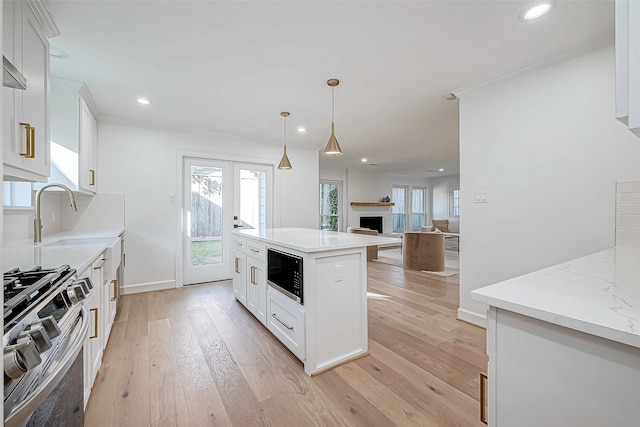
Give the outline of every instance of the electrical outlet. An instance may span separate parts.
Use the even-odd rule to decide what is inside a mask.
[[[176,196],[174,195],[170,195],[170,203],[176,203]]]
[[[475,203],[488,203],[487,195],[487,191],[485,190],[480,190],[475,193]]]

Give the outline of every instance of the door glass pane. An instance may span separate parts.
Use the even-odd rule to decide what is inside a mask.
[[[426,189],[422,188],[413,188],[412,191],[412,231],[421,231],[421,228],[424,224],[425,211],[426,209],[425,197]]]
[[[321,183],[320,186],[320,199],[321,229],[323,230],[338,231],[339,227],[339,184]]]
[[[223,228],[222,205],[222,167],[191,166],[191,214],[190,218],[191,260],[191,265],[200,265],[219,264],[223,262],[222,255],[222,232]]]
[[[239,225],[246,229],[258,229],[262,230],[266,228],[267,196],[267,171],[258,170],[240,169],[240,210]]]

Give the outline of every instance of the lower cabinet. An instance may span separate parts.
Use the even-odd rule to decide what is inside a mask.
[[[277,338],[290,349],[295,356],[304,361],[305,356],[305,314],[303,306],[267,285],[266,245],[248,240],[241,239],[236,237],[234,241],[234,261],[233,284],[235,298],[241,303]]]
[[[103,286],[102,283],[102,268],[103,260],[102,255],[96,260],[95,260],[86,272],[79,275],[79,277],[90,277],[92,282],[93,288],[89,296],[84,303],[89,315],[90,327],[89,335],[86,339],[83,352],[84,364],[84,404],[86,407],[94,381],[101,364],[103,352],[104,332],[102,317],[102,306],[101,308]]]
[[[269,287],[267,291],[267,327],[271,333],[275,335],[288,349],[301,360],[305,360],[305,312],[301,305],[280,293],[280,292]]]

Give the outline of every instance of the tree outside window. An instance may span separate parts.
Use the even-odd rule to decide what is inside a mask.
[[[324,181],[320,183],[320,227],[322,230],[339,231],[341,226],[340,209],[340,192],[341,182],[336,182]]]

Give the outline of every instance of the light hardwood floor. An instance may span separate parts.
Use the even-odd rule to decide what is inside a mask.
[[[456,320],[458,304],[458,276],[439,277],[376,262],[369,262],[369,355],[313,377],[305,374],[301,363],[234,299],[230,281],[219,282],[157,292],[124,296],[85,415],[86,426],[292,426],[484,426],[479,420],[479,372],[486,372],[485,330]]]

